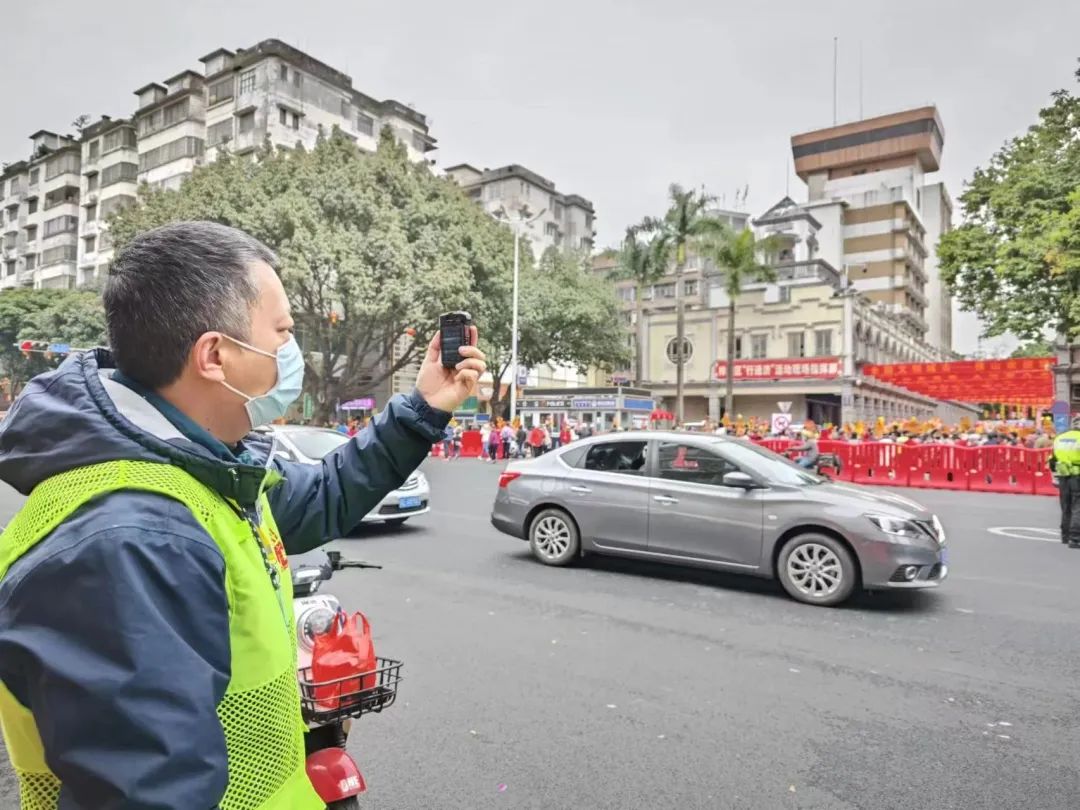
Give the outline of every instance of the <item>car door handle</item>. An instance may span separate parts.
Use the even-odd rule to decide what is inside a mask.
[[[663,495],[658,495],[653,498],[657,502],[668,505],[678,503],[678,499],[669,496]]]
[[[579,485],[575,485],[570,487],[570,491],[575,493],[588,494],[593,491],[588,487]]]

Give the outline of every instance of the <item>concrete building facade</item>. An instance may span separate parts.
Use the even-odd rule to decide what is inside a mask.
[[[928,182],[927,175],[939,169],[945,134],[936,107],[928,106],[795,135],[791,140],[796,173],[808,184],[808,209],[832,238],[821,246],[821,257],[843,272],[858,291],[901,319],[911,331],[934,346],[950,352],[952,345],[952,301],[940,279],[935,252],[938,239],[951,225],[951,202],[942,183]]]
[[[502,208],[516,217],[519,211],[527,210],[530,216],[540,215],[524,235],[531,243],[534,255],[538,259],[551,246],[567,252],[580,251],[591,253],[594,244],[595,213],[592,203],[581,195],[560,193],[553,182],[522,166],[514,164],[495,169],[479,169],[468,164],[459,164],[445,169],[445,174],[459,184],[470,196],[490,213]]]
[[[80,139],[81,149],[81,211],[77,285],[95,284],[105,278],[113,253],[112,243],[108,232],[107,219],[113,212],[135,203],[136,199],[139,158],[135,125],[130,119],[115,120],[104,115],[99,121],[83,129]]]

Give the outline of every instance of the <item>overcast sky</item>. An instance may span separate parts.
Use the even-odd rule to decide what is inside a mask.
[[[7,100],[0,130],[0,160],[20,159],[29,153],[27,135],[40,128],[67,132],[77,114],[125,116],[134,112],[134,88],[201,65],[197,58],[220,46],[236,49],[275,36],[350,74],[357,90],[411,104],[430,117],[440,166],[466,161],[483,168],[518,162],[554,181],[559,190],[587,196],[597,208],[598,245],[616,244],[627,224],[663,211],[668,183],[703,186],[732,205],[736,189],[749,185],[748,211],[759,214],[789,189],[795,200],[805,199],[805,186],[791,174],[790,134],[832,124],[833,36],[839,37],[839,120],[859,118],[859,49],[862,53],[862,113],[867,117],[927,103],[937,104],[946,130],[942,177],[955,198],[965,178],[1007,138],[1024,130],[1055,88],[1075,87],[1073,74],[1080,51],[1080,3],[1076,0],[935,0],[839,2],[718,2],[714,0],[551,0],[527,3],[414,0],[407,2],[261,0],[255,3],[202,0],[74,3],[6,2],[0,96]]]

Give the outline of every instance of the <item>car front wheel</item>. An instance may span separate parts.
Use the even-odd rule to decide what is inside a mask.
[[[536,515],[530,524],[529,537],[531,551],[538,560],[547,565],[564,566],[573,562],[577,555],[580,547],[578,530],[570,516],[561,509],[551,508],[543,510]]]
[[[858,571],[850,551],[843,544],[832,537],[821,534],[804,534],[791,538],[784,546],[778,558],[777,575],[784,589],[794,598],[805,603],[828,606],[840,604],[850,596],[857,583]]]

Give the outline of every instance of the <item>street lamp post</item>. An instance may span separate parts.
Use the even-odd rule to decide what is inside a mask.
[[[511,216],[502,204],[498,207],[490,212],[496,219],[506,222],[512,229],[514,236],[512,304],[510,386],[510,422],[514,423],[517,413],[517,398],[516,393],[518,369],[519,305],[520,242],[523,229],[530,228],[546,211],[546,207],[533,216],[527,206],[523,205],[517,210],[516,216]],[[496,380],[495,385],[499,385],[501,381]]]

